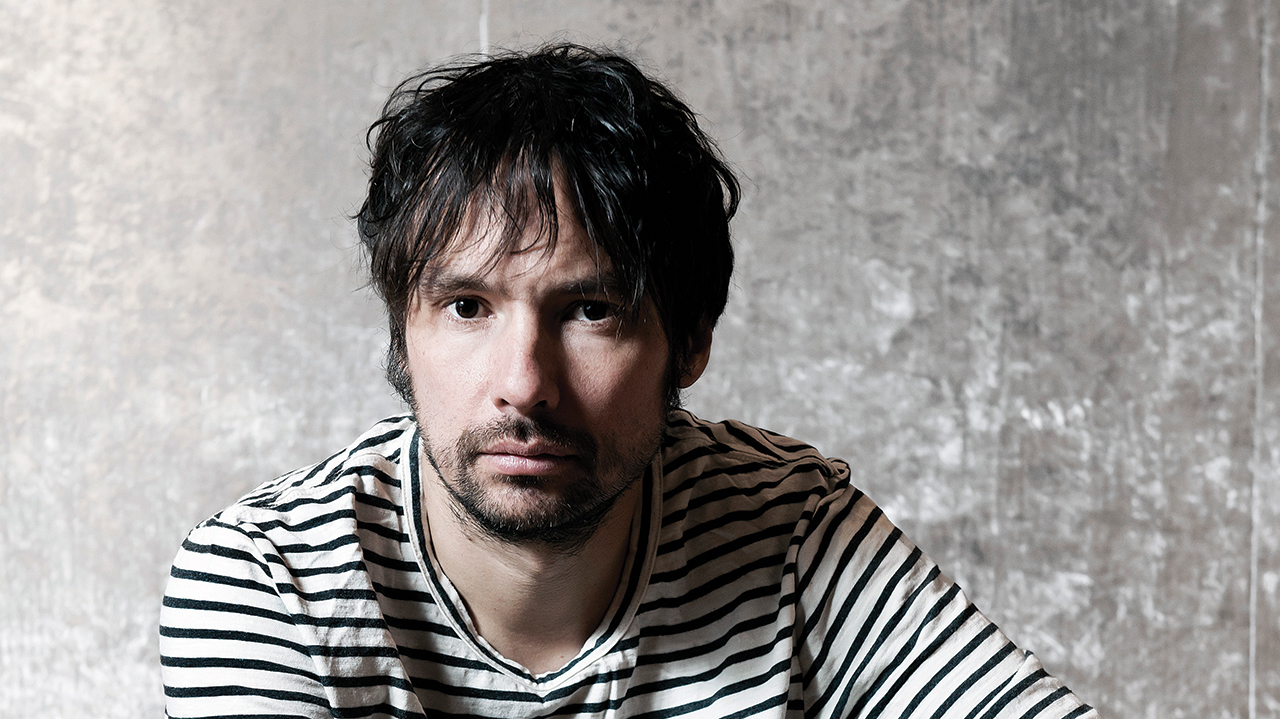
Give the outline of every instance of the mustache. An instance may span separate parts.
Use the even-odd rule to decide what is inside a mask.
[[[484,426],[463,431],[455,443],[455,456],[464,464],[471,464],[485,448],[504,440],[513,440],[523,444],[536,440],[568,450],[587,468],[594,468],[599,445],[589,432],[564,425],[552,419],[533,417],[507,417]]]

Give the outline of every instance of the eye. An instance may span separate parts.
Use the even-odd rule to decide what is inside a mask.
[[[463,319],[472,319],[478,316],[481,310],[481,305],[479,301],[473,298],[461,298],[452,301],[448,306],[449,310],[456,316]]]
[[[584,301],[576,305],[572,314],[575,319],[579,319],[591,322],[600,322],[609,319],[617,314],[617,308],[610,303],[601,301]]]

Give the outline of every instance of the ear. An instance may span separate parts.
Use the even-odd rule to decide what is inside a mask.
[[[708,364],[711,351],[712,337],[712,331],[708,329],[695,339],[694,353],[691,357],[688,369],[679,380],[679,389],[686,389],[694,384],[701,376]]]

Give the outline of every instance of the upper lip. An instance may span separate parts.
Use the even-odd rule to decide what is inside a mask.
[[[484,450],[484,454],[505,454],[521,456],[536,456],[540,455],[561,456],[570,456],[575,453],[569,448],[544,441],[520,442],[513,440],[503,440],[490,445]]]

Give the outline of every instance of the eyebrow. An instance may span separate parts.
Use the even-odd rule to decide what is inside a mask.
[[[439,269],[423,272],[419,287],[420,294],[427,297],[443,297],[471,293],[483,294],[495,292],[494,286],[486,280],[487,273],[481,274],[457,274]],[[612,273],[573,280],[551,288],[549,294],[561,296],[603,296],[611,298],[625,298],[627,294],[623,285]]]
[[[617,278],[611,274],[596,276],[586,280],[580,280],[569,282],[554,289],[561,294],[571,294],[584,296],[601,295],[612,298],[625,298],[624,288]]]
[[[448,273],[437,269],[423,272],[418,288],[420,294],[425,296],[436,297],[467,293],[471,292],[480,293],[487,293],[492,291],[492,286],[485,280],[484,275],[463,275]]]

